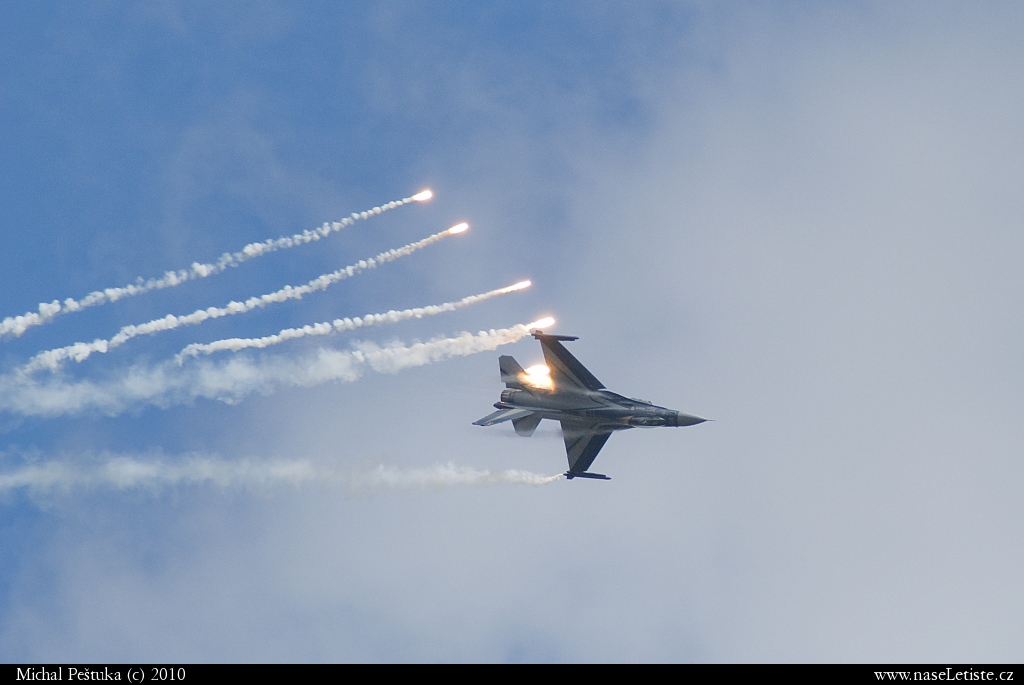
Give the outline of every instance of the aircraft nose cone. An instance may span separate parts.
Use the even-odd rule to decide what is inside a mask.
[[[677,412],[677,426],[689,426],[698,424],[707,421],[707,419],[692,415],[686,414],[682,412]]]

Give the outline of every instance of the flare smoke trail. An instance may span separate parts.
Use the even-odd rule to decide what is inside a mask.
[[[50,461],[37,465],[30,465],[0,474],[0,494],[21,490],[39,494],[98,488],[122,490],[149,487],[197,484],[209,484],[224,487],[236,485],[300,484],[314,479],[313,467],[307,462],[256,462],[244,460],[235,462],[201,457],[189,457],[173,461],[150,459],[143,460],[121,456],[110,457],[104,462],[83,463],[83,458],[72,461]]]
[[[554,321],[549,318],[530,323],[472,334],[466,331],[456,336],[411,344],[382,346],[372,343],[354,343],[351,350],[318,349],[298,358],[279,356],[257,359],[235,356],[218,364],[205,360],[182,367],[171,360],[152,366],[137,365],[118,372],[105,381],[69,381],[57,376],[42,381],[17,373],[0,377],[0,411],[22,416],[48,417],[94,412],[113,416],[141,406],[164,407],[191,402],[199,398],[214,399],[230,403],[256,392],[267,394],[281,387],[310,387],[329,382],[354,382],[366,372],[396,373],[405,369],[494,349],[517,341],[530,334],[530,330],[550,326]]]
[[[0,322],[0,338],[7,336],[20,336],[29,328],[43,324],[62,314],[74,312],[155,290],[173,287],[194,279],[212,276],[251,259],[273,252],[316,241],[355,223],[410,203],[426,201],[432,197],[432,191],[425,190],[412,196],[384,204],[362,212],[354,213],[337,221],[323,224],[319,228],[292,235],[250,244],[235,253],[225,252],[216,262],[206,263],[195,262],[187,269],[165,272],[163,276],[144,280],[139,278],[136,283],[92,292],[80,299],[70,298],[39,304],[36,312],[28,312],[19,316],[7,317]]]
[[[543,476],[522,470],[483,471],[457,466],[451,462],[445,465],[437,464],[429,468],[403,469],[381,465],[366,474],[353,474],[348,481],[349,490],[353,492],[364,492],[380,490],[417,489],[438,488],[457,485],[484,486],[502,484],[518,484],[536,486],[546,485],[562,478],[562,474],[551,476]]]
[[[274,303],[284,302],[291,299],[300,299],[305,295],[325,289],[334,284],[367,270],[408,255],[435,243],[450,235],[461,233],[468,229],[468,224],[462,223],[416,242],[381,253],[374,257],[318,277],[301,286],[295,287],[288,285],[274,292],[249,298],[244,302],[233,301],[222,307],[211,307],[199,310],[187,315],[170,315],[141,324],[125,326],[109,340],[97,339],[90,343],[80,342],[36,354],[19,372],[25,375],[45,368],[55,372],[68,358],[80,363],[95,353],[106,353],[122,345],[129,340],[138,336],[172,330],[185,325],[198,325],[206,320],[244,313]]]
[[[365,494],[385,490],[409,490],[436,489],[452,486],[487,486],[506,484],[540,486],[560,480],[561,475],[545,476],[520,470],[490,471],[457,466],[451,462],[422,468],[405,469],[381,465],[369,471],[357,472],[315,466],[308,461],[260,461],[246,460],[230,461],[214,457],[192,456],[172,460],[108,455],[102,460],[49,461],[43,464],[26,466],[0,474],[0,496],[21,491],[37,497],[86,490],[156,490],[174,486],[265,487],[280,485],[298,486],[312,483],[346,488],[351,494]]]
[[[513,285],[484,293],[465,297],[457,301],[402,310],[391,310],[385,313],[369,314],[361,317],[337,319],[332,322],[318,323],[297,328],[284,329],[273,335],[256,338],[233,338],[220,340],[209,343],[196,343],[188,345],[175,358],[180,365],[185,358],[211,354],[220,351],[230,351],[235,352],[248,348],[263,348],[303,337],[325,335],[352,330],[362,327],[392,323],[454,311],[498,296],[527,288],[531,285],[531,281],[523,281]]]

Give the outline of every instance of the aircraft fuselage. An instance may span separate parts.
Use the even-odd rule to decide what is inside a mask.
[[[560,421],[569,468],[565,475],[569,480],[577,477],[606,480],[607,476],[588,471],[595,458],[613,432],[638,427],[668,427],[689,426],[702,423],[705,419],[611,392],[560,343],[577,339],[573,336],[551,335],[535,330],[531,333],[541,344],[546,364],[525,370],[510,356],[499,356],[499,373],[506,386],[494,407],[499,410],[476,421],[474,425],[485,426],[511,421],[517,435],[530,437],[543,419]]]
[[[557,420],[569,418],[581,418],[609,430],[623,430],[636,427],[686,426],[702,423],[704,419],[677,411],[622,396],[607,390],[546,392],[542,389],[530,390],[506,389],[501,394],[500,401],[493,406],[499,409],[528,409],[542,418]]]

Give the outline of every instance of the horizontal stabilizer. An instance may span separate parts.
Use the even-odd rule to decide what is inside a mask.
[[[532,331],[532,336],[539,340],[566,341],[574,341],[579,339],[578,336],[572,336],[552,334],[546,334],[539,330]]]
[[[493,413],[474,422],[473,425],[488,426],[507,421],[512,420],[522,419],[533,414],[532,410],[520,409],[501,409]]]

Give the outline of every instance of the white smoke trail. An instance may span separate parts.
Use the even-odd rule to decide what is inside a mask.
[[[71,345],[40,352],[18,371],[25,374],[44,369],[55,371],[68,359],[81,363],[94,353],[106,353],[141,335],[150,335],[188,325],[197,325],[211,319],[240,314],[275,303],[297,299],[314,292],[324,290],[334,284],[367,270],[408,255],[435,243],[448,236],[464,232],[469,226],[463,223],[413,243],[381,253],[374,257],[318,277],[301,286],[288,285],[274,292],[249,298],[244,302],[230,301],[226,306],[201,309],[187,315],[170,315],[144,323],[125,326],[109,340],[97,339],[89,343],[77,342]]]
[[[407,204],[429,200],[433,192],[426,190],[415,195],[378,206],[366,211],[355,213],[338,221],[325,223],[316,229],[304,231],[288,237],[282,237],[249,244],[234,253],[226,252],[215,262],[205,263],[194,262],[189,268],[165,272],[163,276],[144,280],[140,277],[135,283],[92,292],[80,299],[69,298],[39,304],[36,312],[28,312],[19,316],[7,317],[0,322],[0,338],[7,336],[20,336],[29,328],[43,324],[62,314],[74,312],[155,290],[173,287],[188,281],[218,274],[251,259],[273,252],[316,241],[355,223]]]
[[[256,462],[243,460],[236,462],[192,456],[178,460],[140,459],[122,456],[109,458],[105,462],[73,461],[49,461],[41,464],[24,466],[19,469],[0,474],[0,494],[23,489],[38,494],[100,488],[121,490],[165,486],[210,484],[225,487],[235,485],[267,485],[285,483],[296,485],[313,480],[315,476],[312,466],[307,462]]]
[[[531,285],[530,281],[523,281],[507,287],[493,290],[482,294],[468,296],[453,302],[401,310],[391,310],[385,313],[369,314],[361,317],[337,319],[332,322],[325,322],[308,325],[298,328],[283,329],[277,334],[255,338],[236,338],[224,339],[208,343],[196,343],[186,346],[175,358],[180,365],[185,358],[211,354],[220,351],[230,351],[235,352],[248,348],[264,348],[284,342],[309,336],[318,336],[353,330],[362,327],[394,323],[454,311],[505,294],[521,290]]]
[[[105,455],[103,460],[85,458],[55,461],[23,466],[0,474],[0,495],[25,492],[35,497],[93,490],[155,490],[179,486],[256,487],[315,484],[346,488],[350,494],[366,494],[387,490],[418,490],[460,486],[480,487],[507,484],[539,486],[558,481],[562,475],[544,476],[521,470],[488,471],[457,466],[452,462],[420,468],[405,469],[384,465],[362,472],[317,466],[308,461],[284,461],[226,460],[221,458],[192,455],[176,459]]]
[[[546,485],[562,478],[562,474],[551,476],[543,476],[522,470],[484,471],[458,466],[450,462],[446,464],[436,464],[428,468],[402,469],[381,465],[369,472],[362,474],[353,474],[348,481],[349,490],[353,492],[369,492],[379,490],[417,489],[440,488],[458,485],[475,486],[485,486],[501,484],[518,484],[536,486]]]
[[[391,373],[448,359],[493,350],[527,336],[532,329],[545,327],[553,323],[550,319],[472,334],[466,331],[456,336],[424,342],[383,346],[372,343],[355,343],[350,351],[318,348],[299,358],[279,356],[257,359],[235,356],[220,364],[204,360],[182,367],[171,360],[152,366],[136,365],[102,381],[85,380],[69,381],[56,375],[43,381],[17,373],[0,377],[0,411],[22,416],[48,417],[95,412],[113,416],[141,406],[165,407],[190,402],[200,398],[213,399],[233,403],[254,392],[267,394],[283,387],[310,387],[330,382],[354,382],[366,372]]]

